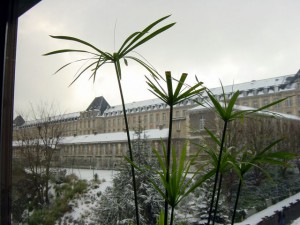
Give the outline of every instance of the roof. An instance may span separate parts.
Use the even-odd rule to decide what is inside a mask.
[[[86,110],[87,111],[94,110],[98,110],[100,111],[100,115],[102,115],[102,114],[106,109],[110,107],[110,106],[106,100],[103,96],[99,96],[101,97],[96,97],[89,106]]]
[[[125,132],[117,132],[113,133],[107,133],[84,135],[74,136],[70,136],[62,138],[60,144],[79,144],[98,143],[105,143],[114,142],[112,143],[121,142],[127,142],[127,136]],[[158,140],[163,139],[168,137],[168,129],[152,129],[148,130],[145,130],[145,134],[148,140]],[[130,136],[133,140],[134,139],[135,133],[134,131],[130,131]]]
[[[300,117],[293,115],[282,113],[270,111],[265,110],[257,112],[259,114],[274,116],[278,118],[286,119],[299,120],[300,122]],[[210,110],[212,103],[210,105],[207,103],[205,103],[204,106],[199,105],[199,106],[189,109],[188,112],[193,113],[198,112],[204,110]],[[233,109],[237,111],[246,110],[256,110],[256,108],[248,107],[249,106],[234,105]],[[219,102],[222,107],[224,107],[224,103],[223,102]]]
[[[28,121],[27,121],[21,126],[33,126],[41,123],[48,122],[57,122],[61,121],[76,120],[80,117],[80,113],[78,112],[73,112],[75,113],[71,113],[55,116],[48,118],[48,121],[45,120],[47,119],[43,119]]]
[[[239,97],[243,97],[257,95],[268,94],[276,92],[282,92],[290,90],[296,88],[295,80],[300,78],[300,69],[297,74],[291,75],[287,75],[276,77],[258,80],[253,80],[249,82],[224,86],[223,86],[225,94],[229,94],[238,90],[241,92]],[[160,109],[169,107],[162,101],[158,98],[153,99],[135,102],[127,103],[126,106],[127,113],[133,113],[152,110]],[[103,114],[103,116],[113,116],[122,114],[122,105],[117,105],[106,109]],[[217,87],[215,88],[210,88],[211,92],[215,95],[220,95],[224,93],[222,87]],[[194,103],[190,100],[186,100],[177,106],[186,105],[190,105]],[[203,97],[207,97],[207,93],[203,92],[201,96]]]

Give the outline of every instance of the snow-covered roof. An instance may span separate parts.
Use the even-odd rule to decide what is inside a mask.
[[[294,115],[282,113],[270,111],[264,110],[256,113],[273,116],[275,116],[278,118],[286,119],[299,120],[300,120],[300,117]],[[196,107],[192,108],[188,110],[189,113],[193,113],[204,110],[208,109],[211,110],[211,105],[214,105],[211,103],[204,103],[204,105],[199,105]],[[246,106],[236,105],[232,108],[234,108],[234,110],[239,111],[244,110],[242,111],[251,110],[255,110],[257,109],[252,107]],[[224,103],[223,102],[219,102],[222,107],[224,107]]]
[[[47,119],[49,120],[43,119],[28,121],[27,121],[22,125],[23,127],[36,125],[41,123],[48,122],[54,122],[63,121],[74,120],[80,117],[80,112],[76,112],[72,113],[64,114],[56,116],[54,116]]]
[[[224,86],[224,89],[225,93],[229,93],[234,92],[238,90],[243,91],[251,90],[255,90],[273,87],[278,87],[282,85],[290,83],[287,80],[288,77],[292,77],[294,75],[286,75],[284,76],[277,77],[264,79],[258,80],[251,80],[253,81],[237,84],[235,84]],[[218,88],[214,88],[210,89],[214,94],[222,94],[222,88],[220,87],[216,87]]]
[[[259,95],[285,91],[296,88],[295,84],[293,82],[296,78],[297,74],[295,75],[286,75],[278,77],[270,78],[259,80],[251,80],[253,81],[238,84],[228,85],[223,87],[226,94],[229,94],[238,90],[241,92],[240,97]],[[157,98],[155,99],[145,100],[131,103],[127,103],[126,106],[127,113],[133,113],[153,110],[160,109],[168,107],[163,101]],[[122,108],[121,104],[116,106],[113,106],[105,110],[103,116],[114,116],[122,114]],[[219,95],[223,94],[222,87],[217,87],[215,88],[210,88],[211,92],[215,95]],[[193,102],[189,100],[185,100],[182,104],[177,106],[185,105],[189,105]],[[203,92],[201,97],[207,97],[207,93]]]
[[[166,108],[168,107],[161,99],[157,98],[155,99],[145,100],[136,102],[128,103],[126,105],[126,111],[128,114],[131,113],[136,113],[145,111],[156,110]],[[103,116],[111,116],[120,115],[123,113],[122,109],[122,105],[118,105],[109,108],[105,110]]]
[[[60,144],[78,144],[97,143],[118,142],[125,142],[127,141],[127,137],[125,132],[117,132],[113,133],[107,133],[83,135],[75,136],[70,136],[62,138]],[[168,129],[152,129],[148,130],[145,130],[145,134],[148,140],[150,140],[163,139],[168,137]],[[133,140],[135,138],[135,134],[134,131],[130,131],[130,136]]]

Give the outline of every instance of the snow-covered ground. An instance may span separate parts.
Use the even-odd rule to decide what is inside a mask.
[[[118,171],[108,170],[99,170],[81,169],[66,169],[67,171],[67,175],[74,173],[79,179],[90,181],[92,181],[94,178],[94,174],[98,174],[98,180],[102,181],[101,183],[98,191],[103,191],[111,184],[114,174],[118,173],[116,172]]]
[[[94,174],[98,173],[98,179],[102,182],[98,185],[91,185],[87,192],[80,197],[75,200],[71,201],[72,209],[68,214],[67,212],[61,220],[64,221],[68,224],[75,224],[79,222],[79,221],[84,222],[85,225],[92,224],[90,219],[92,215],[93,208],[97,207],[97,203],[96,199],[98,198],[100,192],[103,193],[107,187],[112,185],[112,180],[117,171],[107,170],[100,170],[78,169],[67,169],[67,174],[73,173],[78,176],[79,179],[83,179],[91,182],[94,178]],[[235,223],[235,225],[255,225],[259,223],[263,218],[267,216],[271,216],[277,211],[281,211],[285,205],[289,207],[290,203],[296,202],[297,199],[300,199],[300,193],[292,196],[253,215],[249,217],[241,223]],[[300,218],[294,221],[291,225],[300,225]]]
[[[97,198],[104,192],[106,188],[112,184],[113,175],[117,173],[116,171],[108,170],[100,170],[78,169],[67,169],[67,175],[72,173],[76,175],[80,179],[88,181],[89,185],[88,191],[80,196],[80,197],[73,200],[69,204],[72,208],[70,212],[66,213],[60,221],[57,221],[57,224],[78,224],[78,223],[87,225],[92,223],[91,218],[93,215],[93,209],[97,207]],[[94,174],[98,174],[99,184],[92,182],[94,178]]]

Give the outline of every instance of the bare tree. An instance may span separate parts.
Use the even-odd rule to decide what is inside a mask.
[[[30,178],[34,185],[35,189],[35,196],[32,196],[37,204],[49,204],[49,183],[51,176],[51,168],[58,159],[59,144],[67,127],[63,121],[63,117],[56,108],[55,104],[42,103],[37,106],[31,105],[31,109],[29,114],[31,118],[31,120],[18,127],[15,132],[15,151],[16,151],[21,163],[30,172]]]

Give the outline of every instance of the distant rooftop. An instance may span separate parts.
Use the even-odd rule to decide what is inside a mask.
[[[300,79],[300,69],[297,74],[287,75],[277,77],[258,80],[253,80],[249,82],[239,83],[240,84],[227,85],[223,87],[225,94],[229,94],[238,90],[241,92],[240,97],[245,97],[249,96],[267,94],[284,91],[296,88],[296,84],[293,82],[297,79]],[[127,113],[133,113],[145,111],[156,110],[169,107],[161,100],[157,98],[155,99],[145,100],[126,104]],[[122,114],[122,105],[118,105],[107,108],[104,112],[102,116],[113,116]],[[210,89],[214,95],[220,95],[223,93],[222,87],[217,87],[215,88],[210,88]],[[189,100],[185,100],[184,102],[177,106],[193,104],[193,101]],[[202,93],[202,98],[208,97],[207,96],[206,92]]]
[[[110,106],[106,100],[103,96],[99,96],[101,97],[96,97],[89,106],[86,110],[87,111],[95,110],[99,110],[100,111],[100,115],[102,115],[105,110],[109,107],[110,107]]]
[[[300,117],[294,115],[283,113],[275,112],[266,110],[262,110],[264,111],[260,111],[256,113],[258,114],[272,116],[276,117],[277,118],[296,120],[300,121]],[[188,110],[188,112],[193,113],[198,112],[204,110],[211,110],[212,103],[207,102],[202,106],[200,105],[195,107]],[[248,111],[256,110],[257,109],[252,107],[246,106],[236,105],[232,108],[237,111],[243,110],[245,111],[249,110]],[[222,102],[220,102],[220,104],[223,108],[224,107],[224,103]]]
[[[112,143],[119,142],[127,142],[127,137],[125,132],[115,132],[113,133],[107,133],[93,134],[85,135],[73,136],[63,137],[61,141],[61,144],[75,144],[94,143],[103,143],[114,142]],[[159,140],[168,136],[168,129],[151,129],[149,130],[145,130],[145,134],[148,140]],[[135,138],[135,133],[134,131],[130,131],[130,136],[133,141]]]
[[[27,121],[21,126],[23,127],[34,126],[41,123],[48,122],[52,122],[65,121],[76,120],[80,117],[80,113],[78,112],[74,112],[76,113],[71,113],[55,116],[48,118],[47,122],[46,119],[38,120]]]

